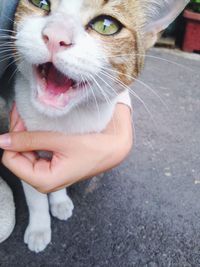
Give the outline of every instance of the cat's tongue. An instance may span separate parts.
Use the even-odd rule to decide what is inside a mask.
[[[46,91],[47,91],[52,95],[59,95],[64,93],[68,91],[72,87],[74,83],[73,80],[72,80],[65,76],[55,68],[53,64],[52,63],[49,67],[49,69],[46,78],[47,85],[46,87]]]
[[[36,77],[38,82],[38,87],[37,96],[39,101],[44,104],[48,106],[51,106],[57,108],[62,108],[66,106],[69,102],[76,94],[77,84],[75,81],[64,75],[58,70],[54,66],[52,63],[46,63],[37,67]]]

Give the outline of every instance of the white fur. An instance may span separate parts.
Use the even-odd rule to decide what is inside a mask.
[[[82,1],[61,1],[57,10],[49,16],[43,18],[35,16],[25,18],[18,28],[18,31],[16,44],[22,59],[18,65],[20,72],[16,80],[15,90],[17,107],[26,125],[29,130],[36,130],[59,131],[69,134],[80,133],[99,132],[103,130],[110,121],[117,98],[116,89],[116,84],[107,81],[107,85],[97,76],[103,67],[110,67],[105,60],[106,56],[99,42],[86,33],[79,18],[80,10]],[[56,54],[53,60],[55,66],[63,73],[77,80],[81,80],[82,77],[93,82],[92,88],[82,92],[69,104],[63,109],[57,110],[51,107],[47,107],[38,102],[35,96],[36,88],[36,82],[33,75],[32,64],[41,64],[50,60],[51,56],[42,38],[42,31],[48,24],[58,20],[67,24],[73,33],[73,42],[75,45],[71,48]],[[41,194],[31,187],[23,183],[25,193],[30,215],[29,224],[26,230],[24,240],[32,251],[39,252],[45,249],[51,239],[51,234],[49,208],[48,200],[46,195]],[[50,194],[50,206],[52,214],[58,218],[64,220],[68,219],[72,214],[73,204],[66,194],[66,190],[62,190],[56,193]],[[97,83],[92,79],[91,75],[96,78]],[[103,88],[104,93],[100,92]]]
[[[8,186],[2,179],[0,176],[0,201],[1,205],[0,214],[0,223],[1,227],[0,228],[0,243],[1,243],[7,239],[10,235],[15,225],[15,207],[12,192],[10,188]]]

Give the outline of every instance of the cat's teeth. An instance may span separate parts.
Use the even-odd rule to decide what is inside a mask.
[[[44,80],[46,78],[44,78],[46,74],[46,73],[44,69],[45,68],[43,68],[41,73],[43,77]]]
[[[63,101],[65,96],[64,94],[61,94],[58,98],[59,101]]]
[[[43,95],[43,92],[40,86],[38,84],[37,87],[38,95],[41,96]]]

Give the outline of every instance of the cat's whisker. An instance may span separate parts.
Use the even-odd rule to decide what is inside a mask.
[[[3,43],[0,39],[0,45],[1,49],[3,49],[8,47],[12,47],[15,48],[13,47],[17,48],[16,47],[13,41],[9,40],[4,40]]]
[[[104,88],[99,88],[101,93],[105,99],[107,104],[110,105],[111,104],[111,100],[110,99],[106,93],[103,89]],[[106,82],[97,74],[94,75],[96,76],[104,82]]]
[[[113,81],[114,81],[119,84],[119,82],[121,86],[126,88],[123,88],[127,90],[130,92],[131,96],[132,95],[143,105],[147,113],[150,117],[152,121],[155,126],[155,128],[157,128],[157,124],[155,120],[153,115],[148,107],[144,101],[129,87],[124,84],[119,80],[118,79],[114,79],[116,77],[107,77],[111,79],[113,78]],[[106,73],[101,73],[106,76],[107,73],[105,74]],[[135,129],[134,127],[134,129],[134,133],[136,132]],[[133,128],[134,126],[133,124]]]
[[[7,44],[12,44],[14,48],[14,46],[15,44],[13,40],[6,39],[2,40],[0,38],[0,46],[3,47],[5,46],[5,48]]]
[[[14,41],[10,40],[5,40],[1,41],[0,39],[0,42],[1,46],[5,46],[6,48],[7,44],[12,44],[14,46],[15,45]]]
[[[110,91],[106,92],[103,87],[99,88],[101,89],[101,92],[103,96],[108,104],[109,106],[111,103],[111,101],[109,95],[113,95],[109,93],[111,92]],[[102,79],[100,80],[103,81],[105,84],[105,82],[100,75],[96,74],[94,75],[97,76],[98,79]],[[107,85],[109,86],[108,82]],[[116,93],[115,95],[117,95]]]
[[[91,78],[90,75],[84,75],[87,76],[87,79],[89,83],[89,87],[91,92],[92,92],[93,100],[94,98],[94,91],[90,82],[91,82]],[[100,117],[100,115],[98,111],[98,120]],[[96,100],[95,103],[96,107],[98,105]],[[89,92],[87,93],[88,95],[89,97]],[[99,110],[99,108],[96,109]]]
[[[86,97],[88,102],[88,91],[86,89],[86,85],[84,83],[83,89],[86,90],[86,95],[87,93]],[[80,74],[81,78],[81,83],[85,81],[82,74]]]
[[[177,62],[169,60],[165,58],[152,55],[148,54],[144,55],[146,54],[130,53],[129,54],[125,54],[113,55],[107,55],[106,58],[111,58],[115,59],[120,58],[127,57],[127,59],[128,61],[129,59],[128,57],[133,56],[138,56],[155,59],[166,62],[166,63],[170,63],[177,66],[182,67],[182,68],[190,71],[194,71],[193,69],[185,66],[185,65],[177,63]],[[99,58],[101,58],[100,56]]]
[[[154,119],[153,115],[150,110],[146,104],[139,95],[135,93],[135,91],[121,81],[115,77],[105,72],[101,72],[102,74],[102,75],[106,76],[115,82],[119,85],[126,90],[128,90],[130,93],[132,95],[142,104],[147,112],[151,118],[156,128],[157,128],[157,124],[155,120]]]
[[[17,72],[19,72],[19,69],[16,65],[16,68],[13,72],[13,73],[10,78],[9,77],[8,84],[10,82]]]
[[[85,76],[87,82],[88,82],[90,90],[92,91],[92,90],[89,77],[86,75]],[[87,95],[87,104],[89,104],[89,93],[86,87]]]
[[[111,105],[112,104],[110,99],[109,98],[106,94],[106,92],[102,89],[104,88],[99,87],[99,88],[105,99],[108,105]],[[114,133],[117,133],[116,126],[116,120],[112,120],[113,125],[114,129]],[[97,74],[95,75],[105,83],[112,89],[112,87],[106,82],[105,81],[105,80],[98,75]],[[115,91],[116,97],[118,95]]]
[[[100,112],[98,102],[95,95],[94,91],[92,87],[90,87],[91,89],[92,94],[94,98],[96,107],[97,108],[98,116],[98,120],[100,120]],[[92,78],[93,82],[94,81],[98,88],[100,88],[99,84],[98,83],[94,77],[92,77],[94,76],[89,74],[90,78]]]
[[[83,78],[83,76],[81,73],[82,81],[85,82],[86,80],[87,84],[87,85],[85,83],[84,88],[86,92],[86,102],[88,106],[89,104],[89,94],[87,86],[88,85],[90,89],[91,90],[92,90],[91,87],[90,80],[89,78],[85,73]]]
[[[91,87],[92,87],[91,84],[91,78],[87,75],[85,73],[84,78],[85,76],[86,80],[88,83],[90,90],[92,90]],[[89,90],[88,92],[87,87],[86,85],[87,97],[87,104],[89,104]]]
[[[84,83],[83,87],[85,91],[86,90],[86,97],[87,101],[86,102],[88,101],[88,91],[86,89],[86,85]],[[88,80],[85,78],[84,80],[82,73],[81,75],[80,73],[81,79],[81,83],[83,83]]]
[[[17,52],[13,52],[12,50],[12,53],[8,53],[4,55],[1,55],[1,61],[0,62],[4,61],[5,60],[9,60],[7,59],[14,58],[20,56],[22,56]]]
[[[7,53],[15,53],[15,51],[14,47],[11,47],[7,46],[9,47],[4,48],[6,47],[0,47],[0,54]]]
[[[17,34],[17,32],[12,30],[0,28],[0,35],[2,31],[3,32],[7,32],[8,33]]]
[[[3,70],[3,72],[4,72],[12,65],[16,63],[17,63],[18,59],[15,59],[9,63]]]
[[[118,93],[113,89],[115,88],[110,87],[112,86],[108,84],[100,75],[96,74],[96,76],[104,82],[110,89],[114,92],[115,96],[118,96]],[[105,91],[105,93],[106,93],[106,92]]]
[[[3,54],[7,53],[6,54],[6,56],[10,54],[8,53],[13,53],[13,49],[11,47],[10,49],[2,50],[0,50],[0,55]]]
[[[13,53],[13,50],[12,53],[8,54],[7,52],[6,55],[4,51],[2,54],[3,54],[1,57],[1,61],[0,62],[5,61],[3,60],[7,60],[13,58],[17,56],[21,56],[16,52]],[[0,53],[1,55],[1,51]]]
[[[117,74],[124,75],[124,76],[129,78],[133,80],[134,81],[136,81],[142,85],[146,88],[151,92],[152,92],[152,94],[156,96],[166,108],[168,111],[169,109],[169,107],[168,106],[158,93],[151,87],[142,81],[137,78],[134,78],[134,77],[123,73],[116,70],[114,70],[104,67],[103,69]]]
[[[15,36],[11,35],[8,33],[3,33],[5,32],[1,33],[0,31],[0,37],[4,37],[15,38]]]
[[[15,42],[12,40],[7,40],[9,41],[4,40],[2,41],[0,40],[2,46],[8,44],[9,43],[13,43],[11,44],[15,45]]]
[[[168,62],[168,63],[177,64],[179,65],[177,66],[181,66],[186,68],[188,67],[186,67],[182,64],[180,64],[174,61],[169,60],[165,58],[156,56],[149,54],[141,54],[133,52],[134,53],[119,54],[121,53],[117,54],[117,52],[116,55],[110,54],[110,56],[107,52],[107,49],[104,49],[104,51],[106,54],[106,58],[111,58],[124,57],[128,57],[128,60],[130,56],[140,56],[146,58],[144,57],[148,57],[152,58],[157,59]],[[118,51],[114,51],[116,52]],[[100,56],[99,58],[101,58]]]
[[[13,23],[17,25],[17,22],[13,20],[9,17],[3,13],[4,14],[0,14],[3,16],[7,19]]]
[[[5,44],[0,44],[0,51],[2,51],[4,49],[11,48],[15,48],[15,47],[11,42],[7,42],[6,46]]]
[[[0,35],[0,42],[3,42],[8,39],[9,41],[9,39],[12,40],[18,40],[12,36],[6,35],[8,36],[4,35]]]
[[[13,59],[13,57],[14,56],[10,55],[8,56],[7,56],[0,60],[0,64],[1,63],[10,59]]]

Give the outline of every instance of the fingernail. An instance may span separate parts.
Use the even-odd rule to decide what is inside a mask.
[[[2,148],[6,148],[11,146],[11,138],[9,134],[2,134],[4,135],[0,135],[0,147]]]

